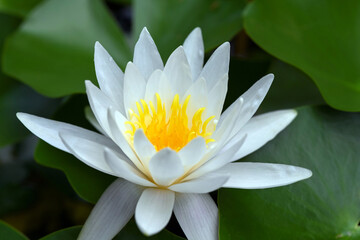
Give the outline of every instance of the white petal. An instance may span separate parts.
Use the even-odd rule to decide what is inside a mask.
[[[160,86],[161,84],[161,80],[164,74],[161,70],[155,70],[151,75],[147,82],[146,87],[144,100],[147,102],[151,101],[154,103],[155,103],[154,99],[155,99],[154,97],[156,93],[159,93]]]
[[[100,43],[96,41],[95,46],[95,55],[94,57],[96,74],[100,88],[110,99],[119,106],[119,110],[124,114],[124,106],[122,92],[123,94],[123,82],[124,74],[113,59]]]
[[[149,169],[156,183],[163,186],[167,186],[184,173],[184,169],[181,162],[180,158],[177,153],[169,148],[164,148],[158,152],[153,156],[149,162]]]
[[[274,78],[274,74],[268,74],[255,83],[251,88],[244,93],[241,97],[244,101],[243,105],[237,119],[236,124],[233,129],[231,136],[235,134],[245,125],[254,114],[260,105],[268,91]],[[219,124],[220,126],[222,123],[222,119],[226,118],[226,117],[230,112],[233,107],[233,103],[222,115]]]
[[[96,141],[104,145],[115,147],[111,140],[99,134],[76,126],[69,124],[57,121],[47,119],[24,113],[17,113],[17,116],[20,121],[34,134],[49,144],[57,148],[66,152],[70,153],[70,151],[63,143],[59,136],[59,132],[70,132],[80,138]]]
[[[153,72],[157,69],[163,70],[163,63],[159,53],[155,44],[151,36],[146,27],[142,29],[139,39],[135,45],[133,62],[138,68],[146,80],[147,79],[148,79],[152,73]]]
[[[114,152],[109,149],[105,149],[104,155],[106,163],[107,163],[112,170],[116,175],[117,176],[125,179],[136,184],[148,187],[156,187],[156,185],[147,180],[146,176],[145,176],[125,161],[118,157]]]
[[[310,170],[303,168],[294,166],[279,164],[260,163],[242,162],[237,162],[235,163],[230,163],[222,168],[216,171],[217,173],[226,174],[230,174],[229,180],[225,183],[223,187],[233,188],[250,189],[261,189],[282,186],[290,184],[311,177],[312,173]]]
[[[102,129],[106,132],[108,136],[111,136],[111,131],[108,125],[107,113],[107,109],[111,107],[118,109],[110,98],[108,97],[99,89],[91,82],[87,80],[88,81],[85,81],[87,96],[92,110],[96,118]]]
[[[217,82],[209,93],[208,96],[207,116],[205,117],[207,118],[211,116],[215,116],[215,119],[219,119],[222,111],[224,102],[226,97],[228,81],[228,76],[226,73],[221,79],[221,80]]]
[[[188,181],[173,185],[168,189],[172,190],[176,192],[191,193],[206,193],[211,192],[218,189],[222,187],[228,179],[229,177],[225,175],[221,172],[221,174],[212,174],[212,173],[204,175],[198,178],[193,179]]]
[[[155,156],[156,151],[153,145],[152,144],[145,135],[143,130],[141,129],[137,129],[134,135],[134,147],[137,154],[140,158],[141,162],[146,166],[147,166],[149,161],[154,154]]]
[[[133,216],[137,202],[141,195],[142,189],[139,187],[131,183],[121,179],[117,179],[108,187],[101,197],[92,211],[81,231],[78,240],[89,240],[110,239],[114,238],[131,218]]]
[[[210,92],[217,82],[222,79],[223,76],[228,73],[229,68],[230,52],[230,45],[227,41],[220,46],[216,49],[210,58],[205,65],[200,75],[201,76],[205,78],[207,82],[208,91]]]
[[[129,62],[126,67],[124,79],[124,103],[126,115],[129,120],[129,112],[128,114],[129,109],[136,111],[136,102],[138,102],[145,97],[145,92],[146,84],[145,80],[142,75],[137,68],[133,63]]]
[[[121,151],[117,146],[113,146],[110,144],[105,145],[101,143],[98,139],[85,139],[79,136],[67,131],[60,131],[59,135],[64,144],[74,156],[75,156],[80,160],[91,167],[103,172],[113,175],[115,175],[111,169],[106,162],[103,153],[106,147],[107,147],[117,152],[122,159],[126,161],[130,161]],[[106,138],[99,134],[99,139]]]
[[[194,82],[189,88],[186,92],[183,97],[182,102],[184,102],[186,98],[190,95],[190,98],[187,109],[187,113],[189,117],[189,123],[191,123],[192,119],[192,117],[199,108],[207,108],[208,102],[208,95],[207,91],[206,82],[204,78],[200,78]],[[205,119],[205,116],[203,116],[203,119]]]
[[[185,54],[184,50],[182,46],[180,46],[171,54],[164,68],[164,72],[168,79],[173,92],[175,92],[175,94],[179,94],[180,98],[181,99],[185,92],[190,87],[192,83],[192,79],[190,67]]]
[[[107,136],[106,132],[104,131],[98,122],[95,116],[90,107],[86,107],[84,110],[86,119],[87,119],[94,128],[101,133],[106,136]]]
[[[201,29],[198,27],[191,32],[185,40],[183,45],[185,53],[189,63],[191,69],[192,77],[193,81],[195,81],[198,77],[202,69],[203,64],[204,60],[204,47]]]
[[[218,240],[218,211],[217,207],[215,203],[209,194],[181,194],[177,193],[174,208],[174,213],[178,221],[188,240]]]
[[[236,154],[232,157],[232,161],[239,159],[255,151],[264,145],[271,140],[281,131],[292,122],[292,120],[296,117],[297,113],[295,110],[281,110],[259,115],[252,118],[226,145],[223,150],[226,151],[230,147],[236,143],[241,138],[245,135],[247,135],[247,138],[242,148],[238,150]]]
[[[191,141],[184,147],[178,152],[179,156],[186,171],[199,162],[204,155],[206,151],[206,146],[205,139],[202,137],[197,137]]]
[[[139,160],[137,156],[127,140],[124,135],[125,130],[126,132],[125,123],[127,120],[121,113],[111,108],[109,109],[108,110],[108,123],[111,130],[112,136],[113,139],[122,150],[124,153],[140,171],[145,172],[147,171]]]
[[[200,177],[200,176],[218,169],[231,162],[233,158],[233,157],[242,147],[244,143],[247,136],[245,134],[245,136],[228,149],[219,153],[214,157],[206,162],[205,164],[201,166],[184,179],[185,180],[189,180]]]
[[[161,189],[151,188],[147,188],[143,193],[140,198],[136,207],[135,214],[135,219],[137,224],[139,228],[145,235],[149,236],[155,234],[159,232],[166,226],[170,219],[172,212],[174,204],[175,197],[175,193],[171,191]]]

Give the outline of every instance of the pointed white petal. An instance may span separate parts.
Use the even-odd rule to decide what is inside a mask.
[[[111,130],[108,125],[107,114],[107,109],[111,107],[118,109],[110,98],[108,97],[99,89],[91,82],[87,80],[88,81],[85,81],[87,96],[92,110],[96,118],[102,129],[106,132],[108,136],[111,136]]]
[[[193,81],[195,81],[198,77],[202,69],[203,64],[204,60],[204,47],[201,29],[198,27],[191,32],[185,40],[183,45],[185,53],[189,63],[191,69],[192,77]]]
[[[178,154],[186,171],[199,162],[204,155],[206,151],[206,146],[205,139],[202,137],[197,137],[191,141],[184,147],[178,152]]]
[[[199,108],[207,108],[208,102],[208,95],[207,91],[206,82],[204,78],[200,78],[194,82],[189,88],[184,95],[182,99],[182,102],[184,102],[186,98],[190,95],[190,98],[187,109],[187,113],[189,117],[189,121],[191,124],[191,121],[192,117]],[[203,119],[206,119],[205,116],[203,116]]]
[[[184,182],[170,186],[169,189],[175,191],[175,192],[190,193],[206,193],[211,192],[218,189],[222,187],[228,179],[229,177],[225,175],[221,172],[221,174],[214,174],[210,173],[194,179]]]
[[[251,88],[244,93],[241,97],[244,101],[243,105],[236,121],[236,125],[234,127],[232,131],[231,137],[239,131],[249,120],[253,116],[263,100],[269,89],[274,78],[274,74],[268,74],[255,83]],[[226,117],[230,112],[233,107],[233,103],[222,115],[219,124],[220,126],[222,123],[222,119],[226,118]]]
[[[86,107],[84,110],[86,119],[87,119],[94,128],[104,135],[107,136],[106,132],[104,131],[98,122],[90,107]]]
[[[177,193],[174,208],[174,213],[178,221],[188,240],[218,240],[218,211],[217,207],[215,203],[209,194],[181,194]]]
[[[143,129],[137,129],[134,135],[134,147],[137,154],[140,158],[141,162],[146,166],[147,166],[150,159],[155,155],[156,151],[153,145],[152,144],[145,135]]]
[[[185,54],[184,50],[182,46],[180,46],[171,54],[164,68],[164,72],[168,79],[173,92],[180,95],[180,100],[184,94],[191,85],[192,83],[192,79],[190,67]]]
[[[242,162],[237,162],[235,163],[230,163],[220,169],[216,171],[216,173],[225,174],[230,174],[229,180],[225,183],[223,187],[233,188],[250,189],[260,189],[269,188],[287,185],[311,177],[312,173],[310,170],[303,168],[294,166],[279,164],[260,163]]]
[[[155,44],[151,36],[146,27],[142,30],[142,31],[138,40],[135,46],[133,62],[138,68],[146,80],[147,79],[148,79],[152,73],[153,72],[157,69],[163,70],[163,63],[159,53]]]
[[[200,177],[201,176],[207,173],[209,173],[220,168],[229,163],[232,161],[233,157],[242,147],[244,143],[247,136],[245,135],[243,138],[238,141],[232,146],[225,151],[223,151],[219,153],[214,157],[206,162],[205,164],[201,166],[184,179],[185,180],[189,180]]]
[[[166,226],[170,219],[172,212],[174,204],[175,198],[175,193],[171,191],[161,189],[151,188],[147,188],[143,193],[140,198],[136,207],[135,214],[135,219],[137,224],[139,228],[145,235],[149,236],[155,234],[159,232]]]
[[[164,148],[158,152],[150,159],[149,164],[149,168],[150,172],[156,183],[163,186],[167,186],[184,173],[184,169],[182,165],[181,160],[177,153],[169,148]]]
[[[143,189],[131,183],[121,179],[117,179],[108,187],[101,197],[92,211],[80,233],[78,240],[89,240],[110,239],[114,238],[131,218],[133,216],[137,202],[141,195],[142,190]]]
[[[136,184],[148,187],[156,187],[156,185],[151,182],[141,173],[125,161],[119,158],[114,152],[109,149],[105,149],[104,156],[105,156],[105,160],[108,165],[116,175],[117,176],[125,179]]]
[[[17,113],[17,116],[20,121],[34,134],[49,144],[59,149],[70,153],[70,151],[63,143],[59,136],[59,132],[70,132],[80,138],[96,141],[104,145],[115,147],[111,140],[99,134],[76,126],[69,124],[57,121],[47,119],[24,113]]]
[[[227,41],[220,46],[216,49],[210,58],[205,65],[200,75],[201,76],[205,78],[207,82],[208,91],[210,92],[215,85],[224,75],[228,73],[229,68],[230,52],[230,45]]]
[[[144,100],[147,102],[152,101],[154,104],[155,102],[155,94],[160,92],[159,91],[162,77],[164,73],[160,70],[155,70],[151,75],[146,84],[145,96]]]
[[[230,147],[236,143],[241,138],[245,135],[247,135],[247,138],[242,148],[238,150],[236,154],[232,157],[232,161],[239,159],[255,151],[264,145],[271,140],[281,131],[292,122],[292,120],[296,117],[297,113],[295,110],[281,110],[259,115],[252,118],[250,120],[224,147],[222,151],[226,151]]]
[[[97,140],[101,138],[106,138],[101,135],[98,136],[98,139],[86,139],[67,131],[60,131],[59,135],[64,144],[74,156],[75,156],[80,160],[91,167],[108,174],[115,175],[111,169],[106,162],[103,153],[106,147],[116,151],[120,158],[126,161],[130,161],[121,151],[116,145],[110,144],[105,145],[101,143],[104,140]]]
[[[124,113],[124,106],[122,92],[123,94],[123,80],[124,76],[123,73],[114,60],[99,42],[95,42],[95,55],[94,57],[96,74],[100,88],[114,103],[117,103],[121,112]]]
[[[215,119],[219,119],[222,111],[227,91],[228,79],[228,74],[225,74],[214,86],[208,95],[208,99],[207,114],[206,118],[210,117],[211,116],[215,116]]]
[[[146,84],[145,80],[142,75],[137,68],[133,63],[129,62],[126,67],[124,79],[124,103],[126,115],[127,117],[129,113],[128,114],[129,109],[136,111],[136,102],[138,102],[145,97],[145,92]]]
[[[140,171],[145,172],[146,172],[146,170],[138,158],[138,157],[124,135],[126,130],[125,125],[125,123],[127,120],[121,113],[111,108],[109,109],[108,110],[108,116],[109,126],[112,130],[112,135],[113,139],[122,150],[124,153]]]

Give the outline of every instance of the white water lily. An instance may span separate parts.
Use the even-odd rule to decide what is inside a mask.
[[[79,239],[112,239],[134,215],[139,229],[146,235],[156,234],[166,226],[173,211],[188,240],[209,240],[218,239],[218,211],[216,205],[208,193],[222,187],[229,188],[257,189],[281,186],[293,183],[311,176],[311,171],[298,167],[279,164],[241,162],[232,163],[256,150],[272,139],[296,117],[296,111],[292,110],[277,111],[252,117],[265,96],[273,80],[273,74],[267,75],[257,82],[225,111],[221,114],[227,89],[230,45],[226,42],[216,49],[203,68],[204,48],[200,29],[196,28],[186,39],[183,46],[178,47],[171,55],[164,66],[155,44],[148,31],[144,28],[135,47],[133,62],[128,62],[124,74],[99,42],[95,44],[95,67],[100,89],[93,85],[90,81],[86,81],[86,89],[92,112],[88,112],[87,117],[102,134],[97,133],[69,124],[46,119],[23,113],[16,114],[22,123],[33,133],[53,146],[74,155],[86,164],[100,171],[119,177],[106,190],[92,211],[80,234]]]

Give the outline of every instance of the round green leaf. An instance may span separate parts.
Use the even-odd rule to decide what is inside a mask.
[[[184,239],[173,234],[166,230],[164,230],[158,234],[155,235],[151,237],[147,237],[142,234],[138,229],[134,221],[130,221],[113,240],[182,240]],[[73,227],[65,229],[58,231],[40,239],[41,240],[76,240],[78,235],[79,234],[81,230],[81,226],[76,226],[78,227]]]
[[[177,0],[170,0],[166,1],[160,0],[155,0],[151,1],[145,0],[134,0],[134,37],[137,37],[145,25],[149,30],[154,39],[163,58],[169,56],[171,52],[183,42],[188,34],[196,27],[201,27],[206,50],[211,49],[230,39],[242,29],[242,11],[246,4],[246,0],[229,0],[225,1],[221,0],[185,0],[181,1]]]
[[[314,239],[318,240],[345,239],[360,239],[360,229],[358,225],[360,217],[360,150],[359,146],[360,138],[360,114],[346,113],[333,110],[327,107],[305,107],[298,110],[298,115],[294,122],[264,147],[247,157],[242,161],[256,162],[280,163],[304,167],[313,171],[313,175],[310,179],[291,185],[272,189],[256,190],[223,189],[219,191],[220,232],[221,240],[233,239],[262,240],[295,240]]]
[[[111,16],[100,0],[50,0],[45,1],[33,10],[28,16],[17,32],[9,38],[4,48],[3,65],[4,72],[27,84],[42,94],[52,97],[57,97],[75,93],[85,92],[84,79],[95,80],[95,73],[93,61],[94,47],[95,42],[99,40],[118,62],[122,67],[130,59],[131,53],[124,36]]]
[[[13,240],[29,240],[27,237],[12,227],[4,222],[0,220],[0,239]]]
[[[360,1],[340,1],[284,0],[263,0],[261,1],[254,1],[249,4],[244,13],[244,27],[251,38],[264,49],[278,58],[297,67],[309,75],[315,82],[327,103],[338,109],[348,111],[360,111],[360,57],[359,52],[360,30]]]
[[[40,140],[35,152],[35,160],[39,163],[46,166],[55,168],[64,171],[69,181],[73,188],[82,198],[91,203],[95,203],[110,183],[115,180],[115,177],[106,174],[89,167],[73,156],[55,148]],[[84,117],[84,107],[88,104],[85,96],[79,95],[68,100],[55,114],[54,119],[59,121],[66,122],[89,129],[91,129],[91,127]]]

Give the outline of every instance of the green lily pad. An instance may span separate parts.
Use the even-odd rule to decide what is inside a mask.
[[[64,171],[69,181],[73,188],[78,194],[81,197],[87,201],[92,203],[96,203],[98,199],[109,184],[115,180],[115,177],[106,174],[96,170],[86,165],[71,155],[55,148],[40,140],[35,152],[35,160],[40,164]],[[60,121],[66,122],[89,129],[93,129],[92,128],[84,117],[84,107],[88,105],[87,98],[83,95],[79,95],[71,98],[57,111],[53,119]]]
[[[75,93],[85,92],[84,79],[95,80],[95,73],[93,59],[95,41],[100,41],[118,62],[123,67],[130,58],[131,52],[125,38],[110,14],[103,4],[101,0],[49,0],[41,4],[32,11],[17,31],[8,39],[3,52],[3,68],[4,72],[25,83],[46,96],[57,97]]]
[[[135,221],[130,221],[125,227],[114,239],[115,240],[171,240],[182,240],[184,239],[173,234],[166,230],[164,230],[158,234],[155,235],[151,237],[147,237],[142,234],[137,228],[134,222]],[[81,226],[76,226],[78,227],[73,227],[65,229],[58,231],[40,239],[41,240],[76,240],[77,237],[81,230]]]
[[[44,0],[0,0],[0,12],[2,12],[16,16],[23,17],[24,17],[38,4]]]
[[[0,71],[0,134],[0,147],[6,145],[14,143],[29,134],[25,127],[16,119],[15,113],[21,111],[29,111],[35,114],[41,114],[45,116],[48,116],[53,113],[52,109],[56,106],[58,101],[47,99],[26,86],[10,78]],[[5,38],[18,27],[20,22],[18,18],[0,13],[0,55]]]
[[[360,1],[323,1],[301,0],[263,0],[261,1],[253,1],[249,4],[244,12],[244,27],[251,38],[259,45],[274,56],[299,68],[311,77],[319,88],[322,95],[328,104],[337,109],[348,111],[360,111],[360,58],[359,52],[360,30]]]
[[[28,238],[18,231],[9,225],[4,222],[0,220],[0,239],[13,240],[29,240]]]
[[[360,239],[360,229],[358,225],[360,218],[360,150],[359,146],[360,138],[360,114],[339,112],[324,106],[322,107],[304,107],[298,109],[298,116],[290,125],[273,140],[256,152],[243,159],[243,161],[254,162],[263,162],[289,164],[307,168],[313,171],[313,175],[310,179],[291,185],[272,189],[258,190],[223,189],[219,191],[220,229],[221,240],[233,239],[262,240],[295,240],[314,239],[318,240],[345,239]]]
[[[144,0],[134,0],[134,34],[135,40],[145,25],[153,37],[164,60],[175,48],[182,44],[188,34],[196,27],[201,27],[206,50],[210,50],[224,42],[229,40],[242,29],[242,13],[247,1],[243,0],[229,0],[225,1],[219,0],[181,0],[170,0],[166,1],[160,0],[154,0],[150,1]]]

